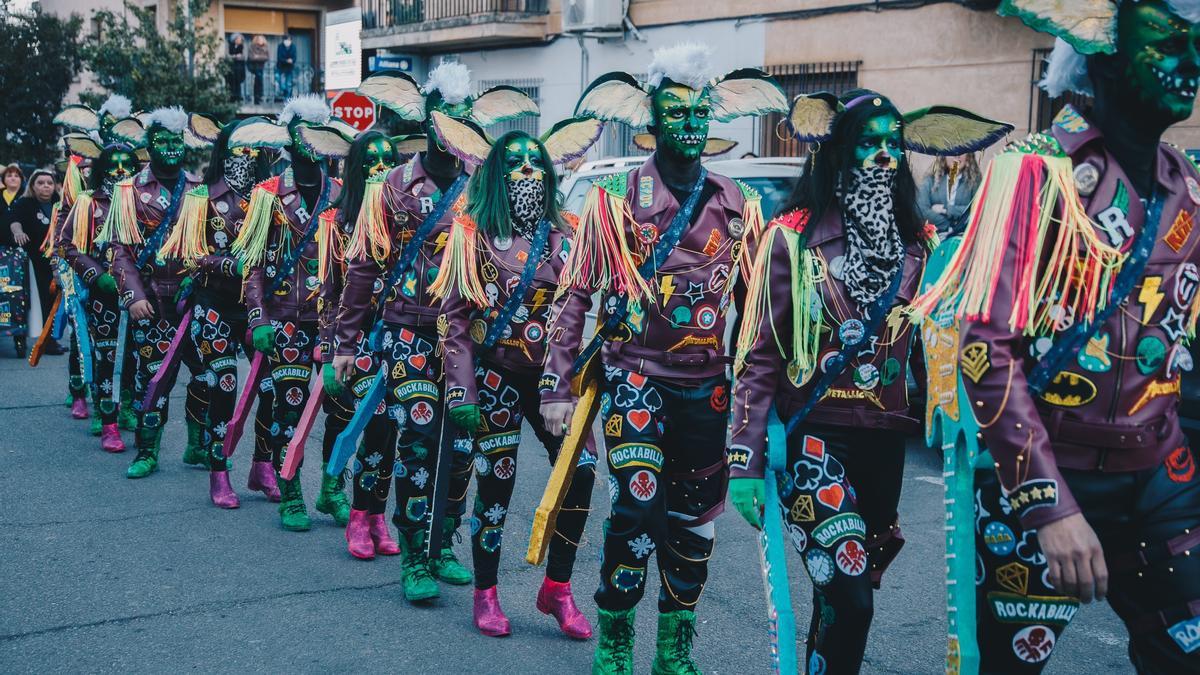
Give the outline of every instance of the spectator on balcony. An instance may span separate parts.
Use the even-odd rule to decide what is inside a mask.
[[[277,100],[286,100],[292,97],[294,77],[294,69],[297,51],[290,35],[285,35],[282,41],[278,45],[276,51],[276,72]]]
[[[249,50],[248,65],[250,72],[253,77],[253,98],[255,104],[261,104],[263,99],[263,82],[265,65],[269,58],[269,52],[265,35],[257,34],[252,39]]]
[[[229,62],[229,72],[227,79],[231,101],[241,101],[242,95],[242,86],[245,80],[246,72],[246,51],[244,35],[235,32],[227,42],[227,58]]]

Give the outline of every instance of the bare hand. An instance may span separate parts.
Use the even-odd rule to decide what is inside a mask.
[[[338,381],[344,383],[348,383],[352,377],[355,366],[354,363],[355,357],[352,355],[334,355],[332,363]]]
[[[155,314],[153,306],[146,300],[140,300],[133,303],[129,306],[129,314],[130,318],[137,321],[151,319]]]
[[[942,204],[933,204],[930,209],[935,213],[942,214],[946,214],[946,206]]]
[[[1055,589],[1067,595],[1077,597],[1084,603],[1103,599],[1107,596],[1108,573],[1102,548],[1096,535],[1082,514],[1078,513],[1042,526],[1038,530],[1038,540],[1048,563],[1049,571],[1049,580]]]
[[[19,246],[23,246],[29,242],[29,236],[18,226],[12,228],[12,232],[15,243]]]
[[[574,400],[570,402],[555,402],[541,403],[540,412],[543,418],[545,429],[550,433],[556,436],[566,436],[570,431],[570,424],[576,404]]]

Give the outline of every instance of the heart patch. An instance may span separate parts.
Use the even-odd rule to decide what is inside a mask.
[[[819,502],[834,510],[838,510],[844,501],[845,491],[843,487],[839,484],[835,483],[818,490],[816,495]]]
[[[285,361],[290,362],[288,363],[294,362],[299,358],[299,349],[292,347],[288,347],[281,350],[282,355]]]
[[[642,408],[637,410],[632,410],[627,413],[627,420],[639,431],[643,431],[648,425],[651,419],[651,412]]]

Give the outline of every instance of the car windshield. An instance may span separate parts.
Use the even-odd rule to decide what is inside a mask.
[[[738,179],[756,189],[762,196],[761,208],[765,219],[769,220],[775,215],[777,210],[790,194],[796,182],[796,177],[780,176],[751,176]],[[582,210],[587,193],[594,182],[611,174],[579,176],[564,199],[564,209],[572,213],[579,214]]]
[[[596,181],[606,176],[603,175],[579,176],[573,184],[569,193],[564,198],[563,209],[571,213],[576,214],[581,213],[587,193],[591,186]]]

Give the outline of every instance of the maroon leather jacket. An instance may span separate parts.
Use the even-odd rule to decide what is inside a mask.
[[[1025,527],[1033,529],[1081,511],[1058,468],[1127,473],[1157,465],[1167,453],[1185,443],[1178,419],[1180,372],[1193,366],[1182,341],[1200,280],[1198,238],[1192,231],[1200,196],[1200,175],[1186,156],[1163,143],[1156,158],[1156,181],[1163,205],[1158,235],[1141,282],[1074,359],[1067,361],[1044,393],[1035,399],[1027,389],[1026,376],[1050,343],[1049,338],[1030,339],[1008,328],[1012,304],[1012,274],[1001,273],[994,293],[991,322],[964,322],[961,333],[963,384],[1002,483]],[[1135,189],[1106,146],[1099,130],[1070,108],[1072,114],[1060,114],[1049,133],[1071,159],[1083,203],[1101,241],[1128,250],[1145,222],[1146,210]],[[1002,270],[1013,269],[1016,243],[1008,246]],[[1067,316],[1058,328],[1065,329],[1074,319]]]
[[[404,246],[442,195],[435,182],[424,170],[420,153],[404,165],[394,168],[388,173],[382,195],[385,224],[391,240],[391,253],[382,263],[368,257],[347,261],[345,280],[334,333],[334,347],[336,355],[353,355],[360,335],[370,329],[379,295],[384,293],[383,285]],[[385,293],[382,319],[386,322],[418,327],[434,327],[440,312],[437,300],[427,293],[427,287],[436,277],[453,218],[465,202],[465,189],[453,208],[448,209],[429,234],[407,274]]]
[[[442,340],[445,357],[448,407],[478,403],[474,361],[481,342],[491,327],[493,315],[504,307],[519,281],[529,255],[541,255],[530,251],[530,241],[515,233],[508,241],[488,238],[478,232],[476,246],[480,280],[490,300],[489,307],[477,307],[453,289],[440,306],[446,330]],[[559,230],[550,229],[547,259],[539,262],[532,281],[525,290],[521,304],[495,347],[478,354],[482,360],[508,370],[538,374],[545,358],[546,326],[550,318],[553,299],[558,286],[558,278],[570,249],[570,239]]]
[[[725,354],[726,311],[733,298],[727,282],[737,271],[742,251],[744,192],[734,180],[710,172],[705,182],[716,189],[709,199],[697,207],[698,213],[648,285],[656,297],[654,302],[643,302],[642,313],[629,315],[625,341],[610,340],[602,350],[602,363],[680,384],[694,383],[723,373],[731,360]],[[592,290],[566,289],[554,304],[544,374],[540,386],[544,402],[570,401],[570,368],[580,351],[587,311],[592,307]],[[680,205],[659,174],[653,154],[644,164],[629,173],[625,198],[635,223],[654,225],[660,234],[668,228]],[[617,296],[604,288],[601,306],[607,309],[616,306]],[[628,225],[624,234],[628,242],[641,242]],[[731,232],[730,221],[737,221]]]
[[[194,276],[198,287],[216,294],[223,300],[237,302],[242,292],[242,279],[237,273],[237,261],[230,251],[233,242],[241,228],[245,218],[248,200],[237,194],[222,177],[209,186],[209,201],[205,221],[206,225],[205,236],[209,253],[195,261],[197,266]],[[247,280],[245,294],[246,300],[255,300],[259,304],[252,306],[248,304],[249,310],[257,316],[262,314],[261,302],[262,298],[261,288],[251,288],[253,281]]]
[[[111,248],[98,246],[93,242],[89,250],[82,251],[73,243],[75,211],[81,206],[78,200],[70,206],[70,210],[64,215],[60,215],[54,247],[67,261],[72,268],[79,276],[87,287],[92,287],[100,275],[108,271],[111,263]],[[92,239],[99,230],[109,210],[111,201],[109,195],[96,191],[91,194],[91,199],[86,202],[91,212],[93,226]]]
[[[118,284],[122,306],[127,308],[134,302],[156,298],[169,302],[173,300],[186,271],[182,262],[177,260],[169,260],[159,263],[152,257],[139,271],[136,264],[143,245],[130,245],[112,242],[113,256],[112,269]],[[154,176],[148,164],[132,179],[136,204],[137,223],[143,238],[148,240],[160,226],[171,227],[174,223],[162,223],[171,200],[172,192]],[[200,184],[202,180],[189,172],[181,172],[179,180],[185,180],[184,193]]]
[[[732,478],[764,476],[768,414],[773,403],[784,423],[806,404],[824,371],[820,367],[804,376],[789,374],[788,361],[779,349],[793,346],[792,265],[784,234],[768,232],[763,241],[772,245],[760,253],[770,264],[755,268],[769,274],[764,291],[770,299],[757,326],[742,325],[742,331],[755,331],[757,337],[745,357],[733,389],[732,433],[728,455]],[[907,248],[900,288],[889,314],[870,338],[871,342],[846,367],[805,419],[806,423],[913,432],[918,422],[910,416],[906,377],[911,367],[918,367],[917,382],[924,382],[921,359],[912,355],[916,334],[902,310],[916,294],[924,265],[924,246],[914,243]],[[818,365],[837,354],[842,347],[841,332],[866,323],[864,313],[850,297],[839,272],[847,246],[840,210],[830,209],[815,224],[807,223],[807,212],[791,212],[774,219],[769,227],[788,228],[806,234],[803,243],[825,270],[825,281],[817,287],[820,298],[817,308],[823,315],[817,353]],[[800,385],[792,377],[801,377]]]
[[[290,242],[299,242],[316,222],[319,214],[312,211],[317,205],[305,206],[290,166],[280,177],[277,197],[281,213],[277,212],[275,226],[270,231],[263,265],[252,268],[245,276],[245,301],[248,308],[248,326],[250,330],[262,325],[269,324],[271,320],[313,323],[318,321],[318,298],[320,290],[318,277],[319,251],[315,236],[306,244],[288,277],[277,282],[276,278],[281,272],[277,267],[285,264],[292,254]],[[338,198],[341,187],[340,181],[324,176],[322,190],[326,207]],[[251,317],[256,306],[263,309],[262,314]]]

